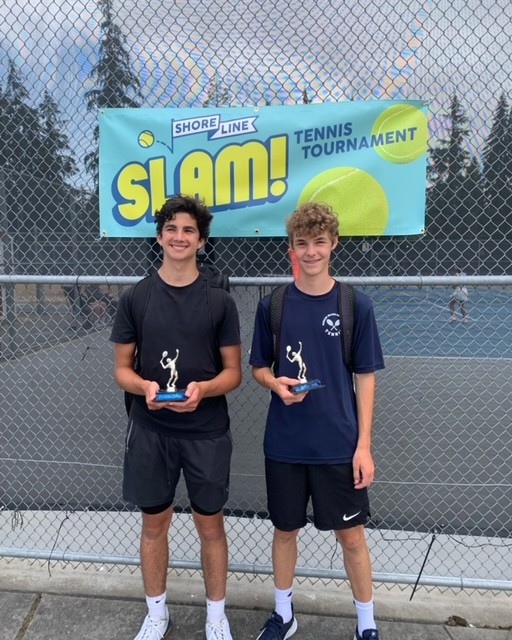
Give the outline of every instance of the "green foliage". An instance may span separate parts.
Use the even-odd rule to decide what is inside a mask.
[[[68,137],[63,131],[65,123],[61,118],[60,111],[56,102],[46,89],[42,102],[39,106],[39,116],[41,145],[39,150],[40,160],[40,165],[43,169],[47,178],[61,182],[65,182],[67,178],[78,172],[75,160],[71,154]]]
[[[139,79],[133,71],[126,39],[120,28],[114,21],[112,0],[99,0],[98,5],[103,14],[104,18],[101,24],[101,33],[98,60],[90,72],[90,77],[96,85],[85,93],[87,111],[98,110],[104,108],[115,108],[138,107],[141,96]],[[84,160],[87,172],[91,174],[97,188],[99,176],[99,125],[95,125],[94,133],[95,149],[86,155]]]
[[[510,238],[511,234],[512,178],[512,119],[509,106],[503,93],[499,99],[490,133],[486,141],[486,147],[483,154],[483,179],[487,205],[487,214],[492,223],[487,230],[498,229]]]
[[[13,60],[9,59],[8,72],[4,89],[0,88],[0,166],[12,171],[14,175],[29,175],[34,178],[44,179],[52,183],[63,184],[65,180],[76,172],[76,164],[69,147],[67,137],[62,131],[65,123],[61,120],[57,104],[46,89],[42,103],[36,108],[28,104],[29,93],[25,87],[21,72]]]
[[[470,133],[467,118],[457,96],[453,95],[449,109],[445,116],[448,127],[448,138],[436,141],[436,145],[429,148],[429,162],[427,172],[429,184],[427,192],[427,234],[440,239],[446,238],[475,237],[476,228],[482,228],[483,207],[484,201],[479,161],[468,152]]]
[[[222,107],[229,106],[230,100],[230,95],[229,90],[216,76],[210,83],[208,88],[207,97],[201,106],[206,107]]]
[[[40,128],[37,110],[27,104],[29,94],[23,83],[22,74],[13,60],[9,58],[6,84],[0,95],[0,138],[1,142],[0,161],[1,165],[18,173],[28,172],[32,174],[41,170],[37,161],[38,153],[41,146]]]

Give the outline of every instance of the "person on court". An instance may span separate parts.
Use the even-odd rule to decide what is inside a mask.
[[[269,516],[274,526],[272,554],[275,592],[275,609],[260,631],[257,640],[284,640],[294,636],[298,625],[293,606],[293,583],[298,551],[297,540],[299,530],[306,525],[308,500],[312,500],[315,528],[324,531],[333,530],[343,552],[344,565],[351,585],[357,617],[354,640],[379,640],[374,614],[371,562],[364,529],[370,515],[368,488],[374,480],[374,464],[371,448],[371,436],[377,371],[385,367],[371,299],[361,292],[355,290],[352,350],[353,374],[343,360],[337,285],[330,273],[331,254],[338,245],[339,221],[328,205],[309,202],[299,207],[287,221],[287,233],[298,267],[298,274],[288,290],[282,312],[277,372],[271,319],[270,295],[263,298],[257,308],[250,360],[255,380],[271,392],[264,439],[265,470]],[[306,392],[293,393],[291,388],[299,383],[297,362],[286,358],[285,345],[297,345],[302,342],[301,356],[307,367],[308,379],[318,379],[326,386]]]
[[[458,284],[453,289],[449,303],[450,317],[450,322],[455,322],[457,319],[456,311],[459,307],[461,315],[461,320],[464,324],[468,323],[468,312],[466,306],[468,299],[468,290],[466,286]],[[456,276],[467,276],[460,267],[454,267],[453,274]]]
[[[204,204],[188,197],[179,195],[171,198],[155,214],[157,240],[163,252],[163,260],[157,272],[153,274],[142,317],[134,313],[136,286],[121,296],[110,339],[114,344],[114,374],[117,384],[128,393],[133,394],[125,443],[123,494],[125,500],[138,506],[142,514],[142,528],[140,545],[141,567],[148,611],[136,640],[160,640],[168,636],[172,626],[166,602],[166,588],[169,556],[168,535],[173,515],[173,504],[177,483],[183,471],[193,518],[201,545],[201,558],[207,605],[205,630],[206,640],[233,640],[224,610],[227,578],[228,554],[223,512],[228,496],[232,444],[226,394],[241,384],[241,355],[239,317],[234,301],[224,289],[212,287],[198,270],[197,255],[207,241],[212,216]],[[157,392],[168,384],[169,376],[166,366],[162,366],[163,354],[177,353],[172,366],[177,368],[179,386],[185,389],[186,401],[172,402],[156,402]],[[222,311],[222,316],[212,319],[213,306]],[[213,296],[220,304],[212,304]]]

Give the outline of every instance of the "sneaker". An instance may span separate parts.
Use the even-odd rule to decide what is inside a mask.
[[[380,640],[379,633],[377,629],[366,629],[363,633],[361,637],[358,632],[358,628],[356,627],[355,635],[353,640]]]
[[[260,633],[255,640],[286,640],[294,635],[297,630],[298,624],[293,612],[293,606],[292,608],[292,618],[288,623],[284,623],[282,617],[275,612],[273,612],[271,616],[262,628]]]
[[[172,622],[167,612],[167,618],[154,619],[147,615],[138,634],[135,638],[135,640],[163,640],[171,630],[172,626]]]
[[[230,632],[229,621],[224,616],[219,622],[215,623],[206,623],[205,630],[205,634],[206,640],[232,640],[232,636]]]
[[[462,323],[467,324],[468,322],[468,318],[466,317],[462,319]]]
[[[457,317],[454,315],[453,314],[450,318],[449,322],[453,322],[457,321]]]

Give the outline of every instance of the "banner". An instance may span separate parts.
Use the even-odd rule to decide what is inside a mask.
[[[369,101],[240,108],[105,109],[100,111],[99,130],[100,229],[102,237],[155,237],[154,212],[173,194],[180,193],[202,198],[213,214],[211,237],[250,237],[285,236],[285,219],[302,203],[312,201],[328,203],[339,217],[341,236],[417,235],[424,232],[428,130],[427,107],[425,101]]]

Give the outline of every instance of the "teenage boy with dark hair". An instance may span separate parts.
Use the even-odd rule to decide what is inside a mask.
[[[154,275],[141,318],[135,318],[133,299],[135,288],[121,296],[110,340],[115,343],[114,375],[118,385],[133,396],[125,445],[123,493],[125,500],[139,506],[142,513],[141,567],[148,612],[136,640],[160,640],[168,635],[172,625],[166,603],[166,587],[169,555],[168,536],[172,518],[176,485],[183,471],[193,516],[201,545],[201,559],[207,599],[206,640],[233,640],[224,610],[228,556],[223,511],[228,495],[230,463],[232,448],[226,394],[241,384],[241,355],[239,318],[233,298],[223,289],[213,290],[198,269],[197,255],[207,241],[212,216],[204,204],[192,198],[180,195],[167,200],[156,214],[156,238],[163,252],[162,264]],[[165,355],[180,354],[175,363],[178,386],[185,389],[185,401],[157,401],[157,392],[169,385],[169,373],[162,363]],[[223,297],[215,307],[223,310],[223,317],[211,319],[212,309],[208,309],[212,294]]]
[[[298,208],[287,221],[289,244],[295,255],[298,274],[287,293],[280,330],[280,355],[275,358],[270,311],[270,295],[260,301],[256,315],[250,361],[256,381],[272,392],[264,439],[265,466],[269,515],[275,528],[272,553],[275,591],[275,610],[262,628],[257,640],[284,640],[293,636],[297,628],[292,602],[294,573],[297,560],[297,537],[300,529],[305,526],[308,501],[312,499],[315,527],[320,530],[333,530],[342,547],[345,566],[352,590],[358,620],[354,640],[379,640],[379,634],[374,620],[371,563],[364,527],[370,515],[367,489],[374,480],[374,464],[371,451],[371,435],[377,370],[385,367],[371,300],[361,292],[355,290],[354,321],[352,347],[353,375],[343,361],[337,285],[330,274],[331,254],[338,244],[339,226],[338,218],[326,204],[308,203]],[[292,388],[305,380],[299,376],[298,363],[285,355],[300,348],[303,365],[310,379],[318,379],[326,386],[306,392],[294,393]],[[273,364],[279,361],[279,370],[274,372]]]

